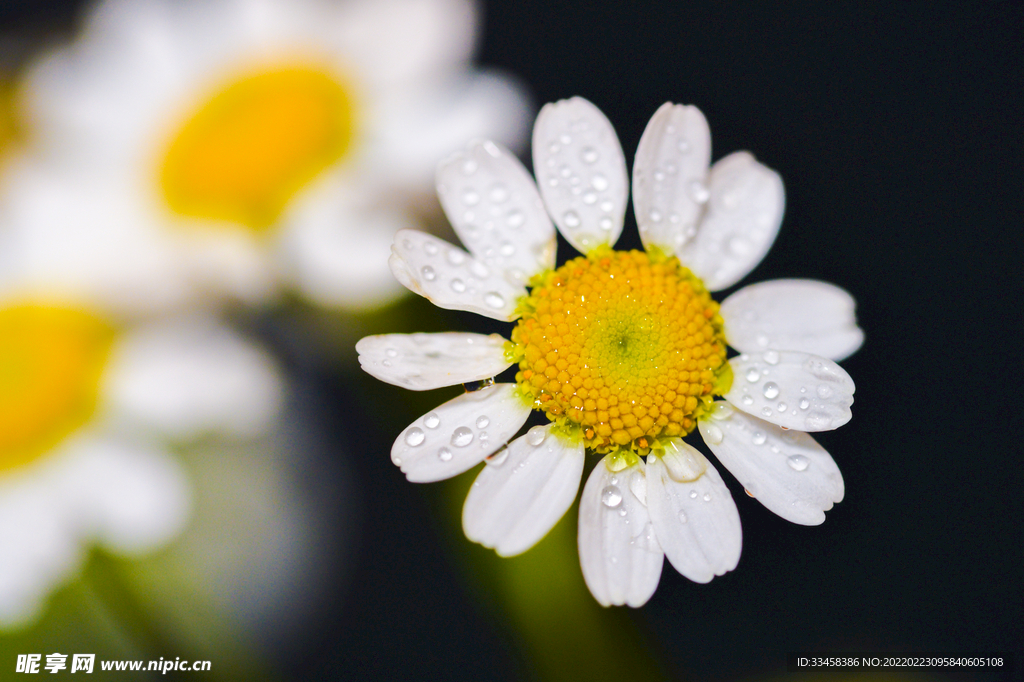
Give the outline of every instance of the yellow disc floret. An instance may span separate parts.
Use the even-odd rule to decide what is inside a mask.
[[[96,407],[101,376],[114,336],[114,329],[101,320],[81,311],[32,305],[0,307],[0,471],[26,463],[48,450],[90,419]]]
[[[665,258],[637,251],[613,251],[605,247],[539,276],[522,307],[522,317],[512,334],[512,351],[519,361],[518,384],[553,421],[570,430],[578,429],[587,447],[603,453],[624,445],[640,452],[657,445],[658,438],[688,435],[695,427],[698,416],[710,405],[712,395],[728,389],[729,375],[719,307],[700,281],[675,258]]]

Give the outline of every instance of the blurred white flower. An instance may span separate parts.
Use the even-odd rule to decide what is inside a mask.
[[[317,304],[359,309],[379,306],[402,292],[384,265],[395,232],[418,224],[409,208],[431,193],[434,163],[469,137],[485,136],[515,145],[525,133],[529,112],[523,95],[509,77],[468,69],[476,25],[475,7],[469,0],[174,0],[108,0],[93,8],[76,43],[46,55],[29,68],[20,92],[23,116],[31,123],[33,158],[24,159],[4,177],[4,248],[19,250],[26,276],[78,284],[101,305],[162,308],[211,294],[257,303],[272,298],[282,285],[292,287]]]
[[[38,615],[49,592],[72,576],[82,563],[88,545],[95,542],[112,552],[133,555],[155,549],[174,537],[186,523],[190,506],[190,485],[178,460],[167,450],[168,443],[207,434],[249,436],[259,432],[279,409],[283,390],[277,370],[264,353],[208,317],[179,318],[134,329],[119,329],[81,308],[0,297],[0,628],[26,624]]]

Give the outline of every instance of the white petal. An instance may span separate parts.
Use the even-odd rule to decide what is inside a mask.
[[[633,189],[634,209],[641,238],[646,248],[657,246],[667,253],[672,254],[696,234],[697,225],[707,199],[706,185],[711,149],[710,133],[706,119],[697,107],[664,103],[648,123],[639,144],[633,170]]]
[[[582,441],[574,443],[555,433],[550,425],[535,427],[509,445],[507,454],[500,454],[481,471],[468,494],[463,511],[463,528],[468,538],[496,551],[500,556],[513,556],[528,550],[546,535],[571,506],[580,485],[584,463],[584,448]]]
[[[822,357],[801,352],[768,350],[763,353],[739,355],[729,361],[734,376],[731,388],[724,396],[732,404],[742,410],[777,425],[791,429],[814,432],[838,428],[850,420],[855,386],[850,376],[834,362]]]
[[[136,554],[153,550],[177,535],[185,526],[191,507],[191,491],[186,472],[176,458],[153,445],[123,442],[112,439],[88,439],[82,438],[68,447],[68,455],[55,482],[68,507],[69,520],[83,532],[95,536],[110,549],[125,554]]]
[[[516,318],[515,311],[518,299],[527,293],[521,285],[514,285],[505,280],[500,273],[493,270],[464,251],[428,234],[413,230],[402,230],[396,235],[389,264],[395,277],[410,290],[423,296],[439,307],[473,312],[499,320],[510,321]]]
[[[804,525],[820,525],[825,519],[825,512],[844,497],[844,485],[841,473],[831,456],[808,433],[792,430],[786,431],[775,425],[734,409],[727,402],[718,402],[708,418],[699,421],[699,428],[706,443],[722,464],[736,477],[746,490],[771,511],[789,521]]]
[[[260,434],[279,409],[283,398],[283,382],[272,360],[265,352],[209,318],[195,317],[152,324],[126,334],[114,347],[104,380],[103,392],[110,407],[172,437],[189,438],[209,432],[246,436]]]
[[[579,549],[582,571],[588,587],[596,600],[604,606],[627,604],[637,608],[647,602],[657,588],[663,564],[663,555],[643,500],[645,485],[643,460],[618,472],[612,472],[607,466],[613,455],[608,455],[597,464],[587,481],[580,502],[579,533]]]
[[[804,351],[839,361],[856,351],[863,342],[863,332],[856,324],[854,299],[845,290],[824,282],[812,280],[787,279],[762,282],[744,287],[723,301],[721,307],[728,344],[742,352],[755,353],[771,348]]]
[[[586,253],[601,244],[614,244],[621,233],[628,194],[628,180],[623,152],[610,121],[591,103],[580,96],[545,105],[539,114],[534,127],[532,143],[534,169],[544,202],[563,236],[579,251]]]
[[[742,533],[738,511],[728,489],[715,469],[701,453],[680,439],[672,439],[667,442],[664,456],[651,455],[647,459],[648,508],[658,540],[671,564],[684,576],[696,582],[704,583],[735,568],[741,555]],[[695,478],[678,475],[680,470],[693,470],[693,462],[703,466],[703,471]]]
[[[496,334],[488,335],[452,332],[431,334],[426,333],[377,335],[363,338],[356,345],[360,363],[364,371],[385,382],[413,390],[427,390],[490,378],[499,374],[511,365],[504,353],[505,339]]]
[[[506,280],[524,287],[534,274],[555,267],[555,232],[533,180],[521,163],[507,150],[490,141],[471,143],[466,151],[451,156],[439,165],[437,173],[438,194],[447,216],[462,241],[477,258],[495,270],[503,273]]]
[[[293,201],[282,221],[278,254],[282,273],[303,294],[316,305],[361,311],[375,309],[391,302],[407,292],[395,279],[387,266],[394,235],[402,229],[416,227],[417,221],[405,212],[388,207],[368,207],[354,206],[349,198],[344,196],[344,188],[332,177],[312,188]]]
[[[401,433],[392,449],[392,460],[412,482],[432,482],[453,477],[471,468],[505,444],[525,422],[531,410],[531,405],[519,395],[515,384],[496,384],[454,398],[416,421]]]
[[[703,280],[708,289],[714,291],[726,288],[737,282],[757,266],[769,249],[779,230],[784,208],[784,187],[778,174],[758,162],[748,152],[737,152],[717,161],[711,169],[708,180],[708,206],[694,239],[676,252],[681,261]]]

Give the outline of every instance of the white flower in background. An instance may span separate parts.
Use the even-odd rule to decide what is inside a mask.
[[[495,137],[513,145],[521,139],[529,116],[525,98],[509,77],[469,69],[477,18],[471,0],[107,0],[94,8],[75,43],[44,56],[28,70],[19,96],[33,135],[31,152],[3,177],[3,248],[17,251],[24,278],[77,285],[102,306],[160,307],[215,293],[260,303],[287,284],[322,305],[365,309],[389,301],[402,291],[383,264],[395,232],[418,224],[409,207],[429,194],[435,161],[471,135]]]
[[[622,228],[629,187],[623,153],[609,121],[588,101],[575,98],[543,107],[533,130],[533,160],[541,192],[515,157],[492,142],[476,143],[439,166],[438,189],[444,209],[470,254],[424,233],[405,231],[397,234],[390,262],[397,279],[441,307],[470,311],[516,324],[510,338],[453,333],[373,336],[357,343],[362,368],[382,380],[417,391],[485,379],[485,387],[453,399],[410,425],[395,442],[391,457],[412,482],[434,481],[454,476],[488,458],[466,500],[462,519],[467,537],[508,556],[523,552],[542,538],[572,504],[581,479],[586,448],[603,455],[584,487],[580,504],[579,549],[585,581],[600,604],[642,606],[656,590],[665,556],[685,577],[703,583],[736,567],[742,546],[738,511],[718,472],[700,452],[680,439],[697,428],[721,463],[768,509],[797,524],[821,524],[825,511],[843,498],[843,479],[831,456],[806,433],[833,429],[849,421],[855,384],[833,360],[848,356],[863,342],[850,295],[835,286],[811,280],[770,281],[743,288],[718,305],[707,292],[732,286],[757,265],[775,239],[783,214],[784,190],[778,175],[741,151],[710,165],[710,134],[704,117],[696,107],[665,104],[652,118],[640,142],[633,175],[634,205],[645,252],[611,250]],[[549,213],[568,242],[585,254],[555,268],[555,234]],[[534,409],[544,411],[552,423],[534,427],[502,449]],[[491,383],[489,379],[518,363],[515,383]],[[742,353],[727,360],[726,343]]]
[[[164,321],[133,329],[120,329],[88,311],[62,303],[53,305],[5,296],[0,301],[0,628],[26,624],[38,615],[49,592],[75,574],[92,542],[118,554],[134,555],[158,548],[176,535],[186,523],[190,506],[190,486],[183,468],[165,444],[206,434],[250,436],[261,431],[280,406],[282,389],[280,376],[266,354],[209,318],[196,316]]]

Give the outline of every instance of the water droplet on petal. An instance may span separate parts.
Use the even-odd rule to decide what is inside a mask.
[[[746,378],[748,382],[752,383],[757,382],[760,378],[760,372],[757,368],[753,367],[746,372]]]
[[[440,423],[440,417],[435,413],[431,411],[424,419],[424,423],[426,427],[430,429],[434,429],[438,427]]]
[[[453,433],[451,439],[451,444],[457,447],[466,447],[473,441],[474,437],[472,431],[467,427],[463,426],[457,428]]]
[[[431,281],[435,280],[436,276],[436,271],[430,266],[428,265],[421,268],[421,275],[423,279],[427,281]]]
[[[408,430],[405,439],[407,445],[414,447],[421,445],[425,439],[425,433],[419,427],[413,427]]]
[[[763,358],[766,363],[771,365],[775,365],[780,361],[780,356],[778,352],[773,350],[769,350],[763,354]]]
[[[681,154],[685,154],[689,153],[690,149],[690,145],[686,139],[680,139],[677,145],[677,149]]]
[[[593,192],[588,192],[582,195],[582,200],[584,204],[589,205],[596,203],[597,199],[597,194]]]
[[[805,471],[809,466],[809,459],[802,455],[794,455],[787,458],[788,465],[793,469],[797,471]]]
[[[753,405],[754,401],[753,397],[748,394],[742,397],[741,401],[745,406],[749,406]]]
[[[602,174],[596,174],[591,177],[591,185],[597,191],[601,192],[607,189],[609,185],[608,181]]]
[[[505,304],[504,298],[496,292],[489,292],[485,295],[484,302],[490,307],[496,309],[501,309]]]
[[[388,348],[385,352],[388,357],[393,358],[397,357],[398,356],[398,352],[396,349],[392,348]]]
[[[702,499],[706,502],[710,502],[712,497],[710,493],[705,493]]]
[[[682,523],[687,523],[688,519],[686,514],[685,511],[680,510],[678,514],[678,518],[681,524]]]
[[[520,209],[514,209],[509,211],[506,217],[506,222],[509,227],[514,228],[521,227],[525,222],[525,215]]]
[[[450,282],[450,286],[452,290],[458,293],[462,293],[466,291],[466,286],[464,282],[460,278],[455,278]]]
[[[488,426],[490,422],[488,416],[483,416],[478,417],[476,421],[476,427],[479,429],[484,429]]]
[[[462,196],[463,203],[468,206],[473,206],[479,203],[480,198],[479,194],[475,191],[471,189],[466,189]]]
[[[623,497],[621,491],[617,486],[609,485],[604,488],[601,493],[601,501],[607,508],[616,508],[621,504]]]
[[[707,202],[710,195],[707,187],[701,180],[693,180],[690,184],[689,189],[691,198],[697,203],[702,204]]]
[[[588,164],[593,164],[597,162],[599,158],[599,153],[592,147],[586,147],[581,150],[580,156],[583,161]]]
[[[801,410],[805,410],[809,408],[810,402],[805,398],[800,400],[799,405],[799,406]]]
[[[767,439],[766,434],[762,431],[755,431],[752,437],[752,441],[754,445],[761,445],[765,443]]]
[[[447,447],[441,447],[438,452],[438,458],[443,462],[448,462],[453,458],[453,454],[451,450]]]
[[[525,437],[528,444],[534,447],[541,445],[547,437],[547,431],[545,427],[539,425],[531,428],[527,433]]]
[[[600,219],[598,224],[601,229],[605,231],[610,231],[613,227],[614,224],[611,218],[605,216]]]
[[[656,209],[651,209],[649,212],[649,217],[651,221],[657,223],[662,220],[662,214]]]
[[[579,215],[574,211],[570,210],[565,212],[563,216],[563,221],[566,226],[572,228],[578,227],[581,221]]]
[[[691,490],[689,494],[690,499],[695,499],[698,497],[698,493],[694,490]]]
[[[774,399],[779,395],[780,391],[779,386],[774,382],[767,382],[763,388],[763,394],[766,398],[770,399]]]
[[[484,459],[487,464],[497,468],[504,464],[508,457],[509,451],[507,447],[504,447]]]
[[[705,438],[709,444],[720,444],[724,438],[724,434],[720,427],[710,423],[706,428],[704,434]]]
[[[773,412],[772,408],[768,407],[763,407],[761,411],[762,415],[766,417],[768,417],[772,416]]]
[[[825,384],[818,384],[816,391],[818,396],[823,399],[829,399],[833,394],[833,389],[829,386]]]
[[[478,168],[478,165],[476,161],[472,159],[466,159],[461,166],[461,170],[463,174],[469,176],[474,174]]]
[[[429,241],[424,244],[424,249],[427,254],[432,256],[437,254],[439,250],[437,244]]]
[[[777,408],[780,413],[784,413],[788,408],[787,404],[784,402],[780,402],[777,404]]]
[[[509,196],[508,191],[504,184],[496,183],[489,189],[489,199],[494,203],[503,203]]]

